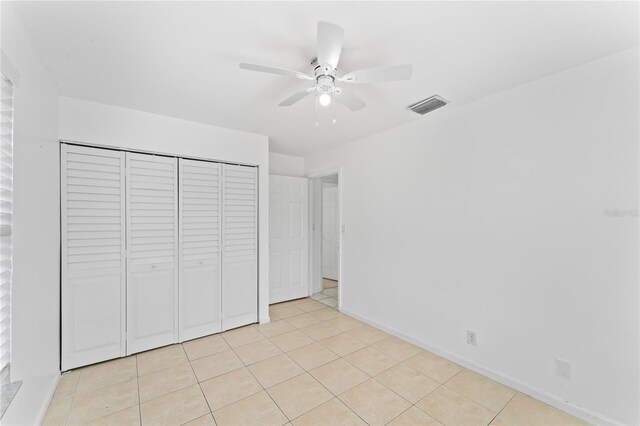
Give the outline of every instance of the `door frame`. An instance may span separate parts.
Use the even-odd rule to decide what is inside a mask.
[[[334,224],[334,230],[331,234],[332,245],[338,244],[338,250],[334,253],[333,259],[328,259],[336,263],[333,268],[327,268],[327,260],[324,255],[326,251],[326,244],[325,237],[328,231],[324,229],[325,221],[325,214],[327,213],[326,198],[326,191],[330,190],[334,197],[333,215],[334,219],[337,219],[336,210],[339,215],[338,184],[325,181],[321,179],[320,185],[322,193],[321,198],[321,235],[322,239],[321,246],[322,249],[321,254],[321,266],[323,282],[324,284],[324,278],[338,281],[339,267],[339,234],[340,236],[339,222]]]
[[[337,174],[338,178],[338,198],[339,220],[339,246],[340,248],[338,256],[339,260],[338,289],[338,309],[342,308],[343,280],[343,255],[344,251],[343,247],[345,228],[344,230],[343,207],[343,181],[342,166],[336,167],[308,174],[306,176],[309,180],[309,245],[309,294],[312,295],[315,289],[322,289],[322,244],[321,225],[322,185],[318,178],[324,177]],[[317,216],[314,201],[319,198],[320,206],[319,214]],[[320,183],[316,189],[316,182]]]

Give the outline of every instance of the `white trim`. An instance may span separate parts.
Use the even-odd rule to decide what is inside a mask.
[[[176,158],[182,158],[190,160],[196,160],[213,162],[222,164],[246,166],[259,168],[258,163],[245,163],[233,161],[214,159],[214,158],[185,155],[174,152],[166,152],[140,149],[120,146],[116,145],[98,144],[87,142],[77,141],[66,139],[59,139],[60,143],[75,146],[80,146],[92,148],[99,148],[132,153],[137,154],[145,154],[162,156]]]
[[[309,173],[306,177],[310,179],[328,176],[336,174],[338,174],[340,179],[340,174],[342,170],[342,166],[338,167],[337,167],[314,173],[310,174]]]
[[[268,316],[264,317],[261,317],[259,320],[259,324],[267,324],[271,322],[270,317]]]
[[[592,424],[603,425],[622,425],[626,423],[615,420],[605,415],[581,406],[575,403],[565,400],[558,396],[486,367],[481,364],[459,356],[445,350],[409,336],[392,328],[383,325],[367,318],[359,315],[347,309],[339,308],[340,312],[359,320],[369,325],[377,328],[433,353],[446,359],[485,376],[495,381],[532,397]]]
[[[0,71],[6,78],[10,80],[14,87],[19,87],[20,75],[17,69],[12,62],[7,56],[4,51],[5,50],[0,49]]]

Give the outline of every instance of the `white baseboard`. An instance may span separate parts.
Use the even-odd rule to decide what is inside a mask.
[[[60,372],[53,381],[47,394],[47,396],[41,408],[40,412],[38,416],[38,425],[41,425],[43,421],[49,406],[52,400],[56,390],[61,377]]]
[[[259,321],[259,324],[265,324],[270,323],[270,317],[268,316],[263,316],[265,317],[261,317]]]
[[[486,367],[478,363],[451,353],[438,347],[433,346],[425,342],[404,334],[397,330],[387,327],[368,318],[359,315],[347,309],[339,308],[340,311],[354,318],[429,351],[448,360],[492,379],[497,382],[510,387],[522,393],[530,396],[592,424],[597,425],[622,425],[625,423],[610,418],[610,417],[586,408],[570,401],[566,401],[556,395]]]

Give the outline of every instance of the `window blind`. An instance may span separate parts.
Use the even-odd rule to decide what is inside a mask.
[[[12,270],[12,227],[13,205],[13,85],[5,76],[0,74],[1,79],[0,98],[0,236],[0,364],[0,372],[7,373],[11,355],[11,292]]]

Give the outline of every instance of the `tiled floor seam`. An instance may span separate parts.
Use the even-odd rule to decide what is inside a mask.
[[[269,393],[267,390],[253,373],[248,367],[249,366],[245,366],[250,373],[258,383],[262,389],[262,391],[259,391],[253,394],[241,399],[240,401],[244,399],[248,398],[260,392],[265,392],[266,394],[272,401],[276,406],[282,413],[288,421],[283,424],[290,423],[291,421],[284,411],[277,403]],[[226,406],[231,405],[230,403]],[[305,373],[300,373],[303,374]],[[296,377],[298,376],[293,376]],[[214,420],[215,422],[215,417]]]
[[[458,391],[447,386],[446,383],[443,383],[442,386],[451,391],[456,393],[461,396],[467,399],[468,399],[492,412],[495,412],[494,409],[488,407],[482,403],[472,398],[471,397],[461,393]],[[510,402],[513,397],[513,396],[509,399]],[[500,409],[501,412],[504,407],[504,406]]]
[[[78,378],[74,387],[74,390],[72,394],[71,401],[67,410],[67,415],[66,413],[64,424],[66,425],[68,422],[71,411],[76,394],[79,383],[82,376],[82,372],[80,372],[78,376]],[[48,407],[47,410],[48,412]]]
[[[137,355],[135,355],[136,369],[136,381],[138,389],[138,401],[139,421],[139,425],[141,426],[142,424],[141,400],[140,391],[139,375],[138,364],[138,359]]]
[[[492,412],[496,412],[492,408],[488,407],[482,403],[464,394],[463,394],[456,390],[448,386],[447,387],[447,383],[457,376],[466,369],[463,368],[445,382],[440,385],[458,394],[465,398],[466,398],[487,409]],[[506,406],[513,398],[518,392],[514,390],[514,394],[504,406],[500,409],[496,415],[497,416]]]
[[[329,389],[322,383],[308,370],[301,366],[306,373],[308,374],[330,393],[333,397],[337,399],[366,424],[369,425],[364,419],[343,401],[339,396],[359,385],[357,385],[352,387],[339,394],[336,394]],[[312,370],[320,367],[330,363],[344,358],[337,354],[335,354],[339,357],[335,360],[333,360],[315,367]],[[348,364],[352,365],[356,369],[366,375],[370,379],[374,379],[372,377],[354,365],[350,363]],[[314,408],[306,412],[295,418],[296,419],[318,407],[315,407]]]
[[[306,375],[307,374],[314,380],[319,384],[333,396],[334,397],[318,405],[299,415],[293,419],[290,419],[290,422],[293,422],[293,420],[297,419],[312,411],[335,398],[339,399],[347,408],[359,417],[362,418],[354,411],[336,395],[310,373],[309,371],[305,370]],[[368,424],[367,422],[364,423]]]
[[[488,424],[490,425],[504,410],[515,397],[518,393],[518,391],[515,391],[515,392],[509,400],[496,414],[491,420]]]
[[[310,370],[307,370],[306,368],[299,364],[285,352],[283,352],[284,354],[303,370],[303,372],[299,374],[288,379],[286,380],[290,380],[306,373],[307,374],[314,380],[318,383],[333,396],[333,397],[339,399],[344,405],[344,402],[338,398],[338,396],[329,389],[311,374]],[[292,419],[287,416],[285,412],[285,418],[286,416],[289,420],[291,422],[306,414],[322,405],[329,401],[325,401],[317,406],[312,408],[309,410]],[[320,367],[336,360],[333,360],[328,362],[314,367],[312,370]],[[360,418],[362,418],[361,417],[345,404],[349,410],[353,412]],[[279,406],[275,400],[274,401],[280,410],[284,413],[284,410]],[[265,389],[266,393],[273,399],[267,390],[268,389]],[[340,355],[336,354],[338,356],[337,360],[342,358]],[[336,352],[330,351],[334,354]],[[358,368],[354,366],[356,369]],[[326,348],[329,350],[331,349]],[[367,424],[369,423],[364,422]],[[304,345],[307,346],[309,345]]]
[[[388,421],[385,425],[385,426],[390,424],[391,423],[396,419],[401,416],[406,412],[415,407],[415,404],[411,404],[408,408],[400,413],[392,419]]]
[[[446,423],[438,418],[433,414],[429,413],[417,405],[417,403],[413,405],[422,412],[432,417],[437,420],[441,424],[446,426]],[[438,387],[437,387],[428,394],[430,394],[434,392],[439,389],[439,388],[444,386],[443,382],[442,384],[441,382]],[[423,398],[422,399],[418,401],[418,402],[422,400]]]
[[[241,401],[254,395],[260,392],[264,391],[266,394],[272,401],[276,406],[282,413],[288,421],[283,424],[289,423],[292,421],[291,420],[284,411],[277,403],[273,398],[271,395],[254,374],[251,370],[238,355],[234,350],[234,354],[236,354],[245,367],[254,378],[259,385],[262,389],[262,391],[259,391],[255,393],[245,397],[240,400]],[[270,343],[274,344],[266,335],[265,337]],[[300,373],[300,375],[306,372],[303,367],[303,373]],[[289,357],[294,363],[295,363],[295,361]],[[274,357],[270,357],[265,359],[269,359]],[[232,405],[228,403],[225,407],[229,405]],[[286,355],[285,351],[282,353]],[[293,377],[295,377],[300,376],[298,375],[297,375]],[[281,354],[279,354],[275,356],[279,356]],[[259,362],[263,361],[265,360],[260,360],[262,361],[257,361]],[[218,409],[225,408],[223,407],[222,407]],[[213,413],[212,411],[212,415],[213,417]],[[214,421],[215,423],[215,419],[214,417]],[[286,379],[288,380],[292,379],[290,378],[291,379]],[[253,364],[257,364],[257,362],[256,363]],[[206,400],[206,395],[205,398]]]
[[[205,393],[204,392],[202,388],[201,383],[197,376],[193,367],[190,360],[189,359],[184,348],[181,343],[181,346],[187,357],[188,362],[191,369],[194,375],[196,381],[204,398],[208,408],[209,408],[209,412],[212,416],[213,418],[213,412],[210,405]],[[194,419],[192,419],[186,422],[185,423],[185,424],[189,422],[189,421],[196,420]],[[141,423],[142,421],[142,415],[141,417]],[[196,417],[196,419],[199,418],[200,417]],[[214,422],[215,424],[215,419]]]

